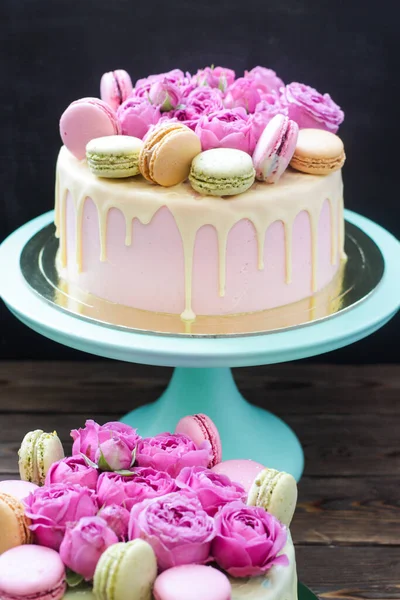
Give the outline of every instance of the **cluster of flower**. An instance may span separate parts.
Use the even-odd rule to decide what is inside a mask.
[[[118,108],[117,115],[120,121],[123,134],[143,138],[152,126],[166,120],[177,120],[191,128],[200,138],[203,150],[221,147],[238,149],[252,154],[259,138],[267,123],[277,114],[283,114],[297,122],[300,128],[309,127],[323,129],[336,133],[344,118],[343,112],[328,94],[321,94],[309,86],[299,83],[291,83],[286,86],[273,70],[258,66],[244,73],[243,77],[236,78],[234,70],[221,67],[205,68],[192,75],[177,69],[138,80],[129,98]]]
[[[164,433],[151,438],[141,438],[134,429],[118,422],[111,422],[101,426],[93,421],[87,421],[85,428],[72,431],[73,445],[72,455],[53,464],[47,474],[45,485],[29,495],[25,502],[27,515],[31,520],[36,543],[58,550],[65,566],[88,581],[92,579],[99,557],[110,546],[118,542],[140,538],[148,542],[156,554],[159,571],[183,564],[215,562],[234,577],[245,577],[263,574],[275,564],[287,565],[287,557],[282,553],[287,537],[287,530],[278,520],[262,508],[246,505],[246,494],[242,486],[208,468],[211,456],[211,446],[207,440],[198,448],[186,435]]]

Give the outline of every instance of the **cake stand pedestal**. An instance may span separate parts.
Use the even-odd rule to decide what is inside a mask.
[[[235,385],[229,367],[250,366],[285,362],[324,353],[355,342],[379,329],[397,312],[400,302],[400,244],[393,236],[376,224],[357,214],[346,211],[346,219],[364,231],[378,246],[385,260],[385,272],[376,290],[354,307],[324,320],[291,329],[264,334],[235,337],[202,338],[179,336],[170,336],[121,330],[81,318],[61,310],[45,301],[27,285],[21,274],[19,260],[22,250],[31,237],[52,221],[53,213],[46,213],[23,226],[6,239],[0,247],[0,293],[8,308],[25,324],[46,337],[73,348],[108,358],[151,365],[174,366],[176,370],[168,387],[159,400],[135,410],[124,417],[124,421],[137,427],[142,435],[146,436],[174,428],[178,419],[187,414],[204,411],[215,421],[221,433],[225,459],[247,457],[272,467],[289,472],[299,479],[303,469],[303,453],[296,435],[284,422],[272,414],[246,402]]]

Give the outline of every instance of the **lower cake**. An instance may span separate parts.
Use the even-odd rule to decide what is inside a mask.
[[[99,424],[89,419],[83,428],[71,431],[72,455],[66,457],[58,434],[34,430],[26,434],[18,451],[21,480],[0,482],[0,531],[11,533],[4,538],[0,551],[0,597],[5,599],[21,597],[20,568],[24,571],[23,585],[24,597],[86,600],[200,600],[298,600],[295,552],[289,528],[296,508],[297,486],[293,476],[247,459],[223,460],[223,450],[217,427],[206,414],[184,416],[177,424],[174,433],[161,433],[150,438],[142,438],[133,427],[117,422]]]

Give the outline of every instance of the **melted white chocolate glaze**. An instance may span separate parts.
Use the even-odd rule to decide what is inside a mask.
[[[219,294],[224,297],[225,291],[227,238],[232,227],[241,220],[249,220],[257,231],[258,249],[258,269],[264,269],[264,244],[266,231],[276,221],[283,221],[285,234],[285,245],[286,283],[290,284],[292,277],[292,231],[294,222],[298,214],[303,211],[308,212],[311,229],[312,259],[311,294],[318,289],[317,275],[318,255],[318,224],[324,201],[329,200],[331,219],[331,259],[333,266],[344,254],[343,186],[340,170],[324,177],[308,175],[288,169],[277,184],[256,183],[245,193],[227,198],[219,198],[198,195],[187,182],[168,188],[156,187],[141,177],[122,179],[99,179],[90,172],[85,161],[79,161],[63,146],[58,157],[56,176],[55,218],[56,234],[60,239],[60,262],[63,269],[67,264],[66,215],[66,200],[69,191],[75,207],[76,221],[76,246],[75,253],[78,272],[82,271],[82,221],[84,204],[87,198],[91,198],[97,208],[100,243],[100,261],[106,261],[107,221],[109,209],[116,208],[123,214],[126,225],[125,245],[132,244],[132,221],[136,218],[143,224],[149,224],[160,207],[167,206],[174,218],[182,239],[185,274],[185,309],[181,316],[189,321],[195,318],[192,308],[192,276],[194,248],[197,232],[205,225],[212,225],[217,232],[219,255]]]

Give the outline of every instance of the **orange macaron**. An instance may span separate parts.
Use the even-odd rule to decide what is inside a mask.
[[[327,175],[340,169],[343,165],[345,161],[345,154],[342,140],[336,135],[330,132],[319,129],[306,128],[299,131],[296,148],[290,163],[291,167],[302,172],[313,175]]]
[[[180,183],[188,178],[192,161],[201,151],[201,145],[200,140],[196,134],[188,127],[177,122],[167,123],[156,127],[145,139],[139,157],[139,168],[142,175],[149,181],[165,187],[169,187]]]
[[[10,549],[24,544],[28,544],[32,542],[32,534],[29,529],[30,521],[25,515],[24,510],[24,506],[20,500],[6,493],[0,493],[0,554]]]

